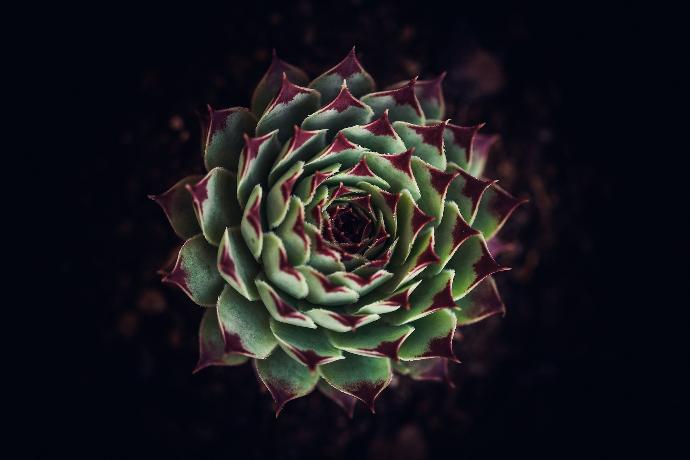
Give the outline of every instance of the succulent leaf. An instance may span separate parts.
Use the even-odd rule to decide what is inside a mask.
[[[482,281],[477,287],[456,302],[457,308],[453,309],[457,318],[458,327],[472,324],[494,315],[499,314],[505,314],[505,307],[498,291],[494,278],[490,276]]]
[[[227,283],[248,300],[258,300],[259,296],[254,283],[254,279],[261,269],[246,246],[239,227],[231,227],[225,229],[218,251],[217,259],[218,271]]]
[[[310,83],[309,87],[317,90],[322,94],[322,104],[328,104],[336,98],[339,92],[344,79],[352,94],[356,97],[372,92],[375,88],[375,83],[373,79],[364,69],[357,58],[354,46],[346,57],[334,67],[330,69]]]
[[[481,232],[487,241],[494,237],[516,208],[528,200],[517,199],[494,183],[485,193],[480,203],[474,220],[472,226]]]
[[[277,54],[274,49],[271,63],[265,74],[255,89],[252,98],[251,108],[253,113],[259,118],[280,90],[284,73],[288,79],[298,85],[304,85],[308,83],[309,79],[305,72],[298,68],[278,58]]]
[[[226,227],[240,224],[242,212],[233,190],[237,189],[237,178],[235,174],[219,167],[210,171],[202,180],[195,184],[187,184],[186,187],[192,197],[193,207],[200,227],[204,236],[208,242],[216,246],[219,244]]]
[[[316,367],[339,360],[344,359],[342,352],[331,344],[324,330],[320,328],[314,329],[310,329],[291,325],[271,319],[270,327],[281,348],[296,360],[311,370],[317,369]]]
[[[254,132],[257,122],[256,118],[248,109],[241,107],[235,107],[222,110],[215,110],[208,106],[208,115],[203,122],[202,130],[205,134],[204,145],[204,162],[207,172],[217,167],[221,167],[234,172],[238,170],[239,156],[244,145],[244,135]]]
[[[187,185],[197,183],[201,178],[201,176],[188,176],[178,182],[166,191],[159,195],[149,195],[149,198],[156,202],[163,210],[174,231],[180,238],[187,239],[201,232],[194,210],[191,196],[186,188]]]
[[[345,411],[349,418],[352,419],[356,405],[357,399],[336,389],[322,379],[317,382],[317,389],[325,396],[334,402]]]
[[[405,85],[399,88],[369,94],[361,98],[362,102],[366,103],[372,108],[376,117],[383,115],[387,110],[391,121],[405,121],[417,124],[424,124],[425,120],[425,116],[415,92],[416,78],[414,78]]]
[[[452,348],[453,337],[455,330],[457,321],[454,312],[449,309],[442,309],[426,316],[411,323],[414,329],[410,336],[402,345],[399,352],[400,359],[408,361],[413,360],[432,358],[444,358],[457,361]]]
[[[344,359],[321,366],[319,370],[322,377],[333,387],[358,399],[367,405],[373,414],[375,401],[378,396],[389,384],[392,378],[392,373],[390,360],[386,358],[370,357],[346,353]]]
[[[218,320],[216,308],[207,308],[204,312],[200,325],[199,332],[199,359],[194,370],[195,373],[209,366],[234,366],[243,364],[249,360],[248,356],[232,353],[225,352],[225,344]]]

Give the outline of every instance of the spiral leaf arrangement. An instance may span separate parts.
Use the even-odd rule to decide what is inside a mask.
[[[150,197],[162,207],[176,234],[185,241],[173,266],[164,272],[163,281],[175,284],[205,310],[199,330],[200,356],[196,371],[211,365],[234,366],[252,360],[259,378],[275,399],[277,415],[286,402],[318,389],[352,415],[357,399],[373,410],[376,398],[391,381],[394,372],[420,380],[448,380],[448,361],[457,361],[452,348],[456,327],[471,324],[505,310],[491,275],[507,269],[496,262],[487,245],[521,202],[482,175],[488,152],[496,137],[477,133],[481,126],[461,127],[444,120],[443,75],[431,80],[410,80],[375,93],[375,81],[363,68],[353,50],[338,64],[311,82],[303,71],[276,56],[252,95],[251,109],[237,107],[221,110],[208,109],[202,134],[206,176],[187,176],[162,194]]]

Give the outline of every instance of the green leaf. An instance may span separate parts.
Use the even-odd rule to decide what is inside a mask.
[[[332,140],[341,129],[370,122],[373,116],[373,112],[371,108],[354,97],[344,82],[339,93],[335,99],[317,111],[311,114],[302,122],[302,128],[312,130],[319,129],[328,129],[328,140]]]
[[[272,187],[267,197],[266,208],[269,228],[274,228],[281,224],[288,211],[288,206],[294,185],[302,174],[304,162],[300,161],[292,166],[289,170],[282,175]]]
[[[254,279],[261,269],[246,246],[239,227],[226,228],[218,250],[217,262],[218,270],[225,281],[248,300],[255,300],[259,299],[259,295],[254,284]]]
[[[309,238],[304,229],[304,206],[299,198],[292,196],[290,200],[286,216],[281,224],[275,231],[276,235],[280,238],[284,245],[288,256],[288,260],[291,265],[295,266],[304,264],[308,260],[311,246]]]
[[[454,313],[449,309],[441,309],[410,324],[414,327],[414,331],[410,336],[402,345],[399,353],[400,359],[408,361],[413,360],[433,358],[445,358],[458,361],[453,352],[452,343],[456,325],[456,318]]]
[[[451,258],[447,264],[448,268],[455,270],[456,275],[453,281],[452,292],[453,298],[457,300],[464,296],[486,277],[500,271],[510,270],[508,267],[502,267],[498,265],[489,252],[483,237],[480,235],[473,235],[462,244]]]
[[[446,166],[446,157],[444,151],[444,130],[447,122],[442,122],[438,124],[429,126],[420,125],[398,121],[393,123],[393,127],[408,148],[414,148],[414,156],[423,160],[433,166],[441,170],[445,170]]]
[[[365,326],[359,327],[355,331],[341,333],[328,331],[328,335],[333,345],[342,350],[351,353],[364,356],[387,357],[397,361],[399,351],[406,340],[414,331],[414,327],[406,326],[394,326],[383,323],[379,320]]]
[[[368,124],[359,126],[353,126],[340,130],[344,137],[351,142],[372,151],[380,153],[401,153],[408,149],[393,128],[388,117],[388,111],[384,111],[379,118]]]
[[[497,314],[505,314],[505,306],[500,296],[494,280],[491,276],[487,277],[465,296],[457,301],[457,308],[453,309],[457,319],[457,324],[460,326],[470,325]]]
[[[297,302],[283,293],[278,291],[263,279],[263,276],[255,280],[255,283],[262,301],[270,314],[275,320],[289,324],[302,327],[313,328],[317,327],[313,320],[308,316],[299,311],[296,307]]]
[[[392,193],[397,193],[403,190],[408,190],[414,200],[418,200],[421,195],[419,188],[411,167],[412,150],[407,150],[398,154],[385,155],[374,152],[370,152],[365,155],[367,163],[373,172],[385,180],[390,186],[388,191]]]
[[[481,231],[487,241],[493,238],[498,232],[516,208],[521,204],[527,202],[527,200],[516,198],[494,183],[484,194],[480,202],[475,219],[472,225],[476,229]]]
[[[259,377],[271,394],[275,402],[276,408],[276,418],[286,403],[291,400],[307,395],[313,391],[319,379],[318,373],[309,370],[297,362],[280,349],[276,349],[268,358],[255,361],[256,365],[256,369]]]
[[[319,109],[321,97],[318,91],[296,85],[291,82],[284,76],[280,89],[276,97],[272,101],[259,120],[256,127],[256,134],[260,136],[271,132],[278,129],[278,137],[281,142],[287,141],[290,137],[292,133],[294,125],[298,125],[310,114]]]
[[[338,132],[331,143],[323,150],[306,163],[305,168],[305,174],[309,174],[318,170],[324,171],[324,168],[330,167],[331,165],[338,164],[341,168],[346,169],[356,165],[367,150],[351,142],[344,136],[342,132]]]
[[[246,205],[250,194],[258,183],[264,187],[267,186],[267,176],[281,149],[281,145],[277,136],[278,132],[274,131],[262,136],[252,138],[245,135],[245,147],[240,155],[237,194],[240,205],[244,208]]]
[[[491,147],[498,141],[499,136],[495,135],[484,135],[477,133],[474,140],[472,147],[471,162],[468,166],[467,172],[476,177],[481,177],[485,167]]]
[[[418,124],[424,124],[425,120],[425,116],[415,93],[416,78],[401,87],[389,90],[368,94],[360,99],[372,108],[376,117],[380,116],[388,109],[391,121],[405,121]]]
[[[470,127],[465,127],[447,123],[444,133],[444,142],[447,161],[457,164],[462,170],[467,170],[472,159],[473,146],[478,130],[484,125],[482,124]]]
[[[327,130],[322,130],[310,131],[302,129],[295,124],[293,137],[283,147],[276,162],[273,166],[269,175],[269,184],[273,185],[277,179],[281,177],[284,173],[298,161],[306,162],[312,158],[326,146],[326,136]]]
[[[333,346],[329,341],[323,329],[309,329],[291,325],[276,321],[271,319],[270,325],[271,330],[278,341],[281,348],[293,358],[313,371],[317,366],[343,359],[342,352]]]
[[[456,203],[451,201],[447,201],[444,207],[443,218],[435,233],[435,250],[439,260],[430,267],[426,269],[425,276],[431,276],[436,274],[443,269],[459,247],[470,237],[479,233],[478,231],[470,227],[464,220]]]
[[[216,267],[216,257],[217,249],[206,241],[202,235],[197,235],[187,240],[180,250],[175,264],[172,270],[163,277],[162,281],[174,284],[184,291],[196,304],[203,306],[215,306],[218,298],[225,284]]]
[[[262,262],[267,278],[279,288],[295,298],[300,299],[305,298],[308,293],[308,285],[303,275],[293,266],[289,262],[285,248],[281,240],[273,232],[269,232],[264,235],[264,249],[262,253]]]
[[[374,412],[374,406],[376,398],[389,384],[392,378],[392,374],[390,360],[386,358],[368,357],[346,353],[346,359],[321,366],[319,370],[325,381],[335,388],[358,399],[363,402]]]
[[[247,108],[237,107],[221,110],[214,110],[208,105],[209,114],[202,129],[204,136],[204,163],[208,172],[216,167],[222,167],[230,171],[236,172],[238,167],[240,153],[244,145],[243,136],[254,132],[256,125],[256,118]]]
[[[380,210],[383,214],[383,218],[386,230],[392,235],[397,235],[397,209],[401,194],[399,193],[394,194],[368,183],[364,182],[360,182],[356,186],[369,194],[376,209]]]
[[[343,313],[328,309],[314,308],[304,312],[319,326],[326,329],[338,332],[346,332],[354,330],[359,327],[377,320],[381,317],[377,314],[360,314],[352,315]]]
[[[396,372],[407,376],[414,380],[425,381],[432,381],[445,382],[452,388],[455,386],[449,377],[448,360],[443,358],[433,358],[420,360],[395,363],[396,368]]]
[[[262,216],[261,212],[262,208],[262,199],[263,191],[260,185],[257,184],[252,191],[245,206],[242,219],[240,226],[242,235],[247,246],[256,260],[259,260],[263,247],[263,233]]]
[[[278,58],[274,50],[271,64],[262,79],[257,86],[254,91],[251,104],[252,112],[257,116],[261,116],[274,97],[278,94],[283,78],[283,73],[285,73],[290,81],[298,85],[304,85],[308,83],[309,79],[305,72],[298,68]]]
[[[308,287],[308,293],[305,300],[313,303],[327,306],[346,305],[352,304],[358,300],[359,296],[357,292],[347,287],[337,284],[336,280],[332,278],[332,275],[325,275],[312,267],[305,265],[298,267],[299,272],[303,275],[306,280]]]
[[[243,364],[249,360],[248,356],[225,352],[225,345],[218,320],[216,308],[207,308],[204,312],[200,325],[199,332],[199,359],[193,373],[195,373],[209,366],[234,366]]]
[[[425,226],[433,220],[433,217],[427,215],[416,205],[415,201],[409,191],[403,190],[397,205],[397,231],[396,235],[398,242],[390,263],[394,266],[399,266],[405,261],[417,236]]]
[[[192,198],[186,189],[186,185],[198,182],[203,176],[194,175],[186,177],[178,182],[166,191],[159,195],[149,195],[149,198],[156,202],[163,210],[174,231],[180,238],[187,239],[201,232],[193,207]]]
[[[386,270],[379,270],[369,275],[361,275],[351,272],[337,272],[330,275],[329,278],[339,284],[347,287],[354,291],[361,296],[367,294],[384,283],[394,275]]]
[[[373,172],[369,167],[366,160],[366,157],[362,157],[356,165],[349,169],[338,173],[327,178],[324,183],[329,185],[342,183],[343,185],[350,186],[354,186],[361,182],[369,183],[381,188],[389,189],[389,184]]]
[[[345,267],[341,260],[340,252],[335,249],[328,244],[321,235],[320,230],[311,224],[305,223],[305,230],[311,241],[311,255],[307,264],[324,274],[328,274],[339,271],[344,271]]]
[[[442,83],[445,78],[447,72],[444,72],[435,78],[426,80],[417,80],[414,88],[416,97],[419,101],[427,120],[428,125],[430,120],[435,120],[442,119],[445,114],[445,102],[442,87]],[[396,89],[404,86],[409,83],[405,81],[401,81],[387,88],[388,89]]]
[[[277,343],[269,327],[269,315],[262,303],[249,301],[238,293],[231,286],[226,286],[218,300],[217,310],[219,322],[225,345],[225,351],[244,355],[259,359],[263,359],[270,355]]]
[[[375,83],[372,77],[364,70],[356,56],[354,47],[342,61],[332,68],[322,74],[309,84],[309,87],[318,90],[322,96],[322,103],[327,104],[334,100],[338,94],[344,79],[346,82],[347,86],[355,97],[359,97],[365,94],[369,93],[375,89]]]
[[[197,184],[187,184],[186,188],[191,194],[196,216],[204,236],[209,243],[218,246],[226,227],[241,224],[242,212],[234,192],[237,186],[237,178],[235,174],[219,167],[213,169]]]
[[[417,202],[421,210],[426,214],[434,218],[434,224],[437,225],[441,222],[447,190],[450,184],[458,173],[450,172],[446,172],[431,166],[420,158],[414,157],[412,160],[412,169],[417,183],[421,192],[421,197]]]
[[[447,199],[456,203],[463,218],[471,226],[475,218],[479,203],[484,193],[495,181],[480,179],[474,177],[466,172],[455,163],[449,163],[446,171],[457,174],[449,185],[447,193]]]
[[[397,325],[406,324],[424,317],[444,308],[451,308],[455,306],[451,293],[451,288],[455,274],[452,270],[443,270],[436,277],[424,279],[414,290],[410,296],[409,305],[409,309],[399,309],[385,316],[386,321],[392,324]]]

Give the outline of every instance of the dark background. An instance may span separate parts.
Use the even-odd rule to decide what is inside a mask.
[[[602,8],[500,8],[475,2],[448,4],[350,0],[341,2],[250,3],[246,5],[165,7],[120,6],[60,13],[66,17],[44,41],[60,40],[45,58],[42,79],[50,91],[66,96],[51,118],[66,125],[55,138],[62,205],[45,207],[52,223],[49,233],[59,252],[50,261],[51,278],[58,281],[54,348],[42,349],[41,375],[29,382],[38,411],[26,421],[29,433],[39,420],[42,441],[30,443],[46,457],[61,452],[93,458],[321,458],[424,459],[451,455],[460,458],[543,457],[640,452],[651,444],[648,404],[633,385],[648,378],[650,371],[642,357],[647,347],[630,321],[646,310],[626,296],[630,279],[620,275],[641,225],[616,230],[641,200],[620,200],[620,179],[651,153],[629,140],[640,87],[632,80],[648,70],[652,46],[645,38],[652,19],[624,6]],[[216,108],[248,104],[251,91],[269,64],[271,48],[314,77],[337,62],[356,44],[363,65],[382,86],[419,74],[423,78],[449,70],[445,86],[449,115],[460,124],[487,122],[484,132],[503,136],[490,159],[488,173],[517,195],[532,199],[515,214],[504,233],[519,244],[500,261],[515,268],[498,278],[509,313],[468,328],[456,350],[464,364],[451,368],[456,390],[434,383],[399,382],[378,399],[376,416],[359,407],[352,422],[318,393],[289,404],[275,421],[269,394],[261,392],[250,367],[211,369],[192,376],[200,311],[183,294],[160,284],[156,273],[177,243],[160,210],[145,195],[162,191],[183,175],[202,171],[196,113],[208,102]]]

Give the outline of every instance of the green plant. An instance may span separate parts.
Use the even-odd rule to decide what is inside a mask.
[[[164,274],[164,281],[178,285],[196,304],[206,307],[199,331],[200,357],[197,370],[212,365],[238,365],[252,359],[258,375],[275,399],[278,413],[286,402],[318,389],[352,414],[357,399],[373,409],[375,400],[396,372],[421,380],[447,380],[447,361],[457,361],[451,347],[456,328],[505,311],[491,275],[502,270],[486,246],[520,202],[481,174],[494,137],[478,134],[481,125],[463,128],[444,120],[443,76],[425,81],[415,79],[376,93],[374,80],[361,66],[353,49],[342,62],[310,82],[303,71],[275,57],[253,94],[251,108],[210,109],[203,128],[205,176],[187,177],[153,199],[162,206],[176,234],[185,239],[173,268]]]

